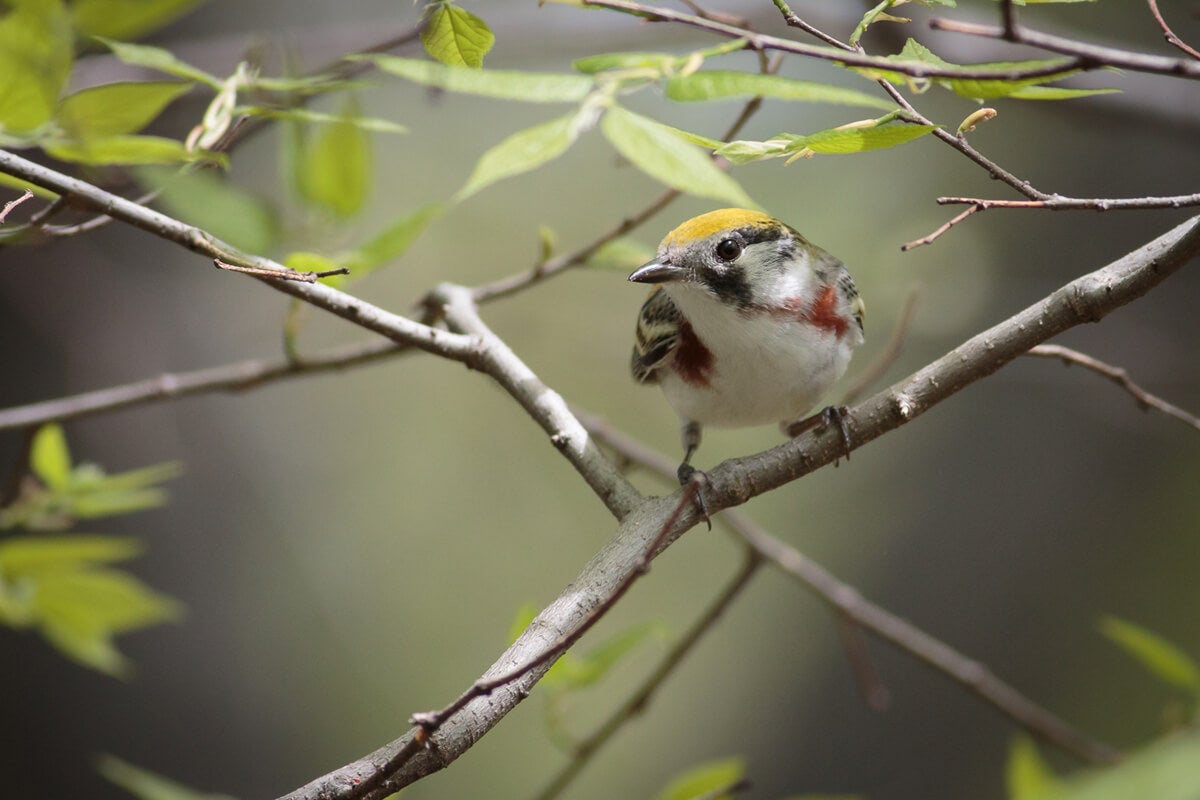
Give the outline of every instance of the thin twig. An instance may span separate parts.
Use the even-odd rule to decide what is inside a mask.
[[[1025,200],[1010,200],[947,196],[937,198],[936,202],[941,205],[970,205],[982,211],[993,208],[1063,210],[1089,210],[1094,211],[1172,209],[1200,206],[1200,193],[1186,195],[1125,198],[1077,198],[1058,195],[1046,195],[1040,198]]]
[[[852,405],[876,383],[896,361],[902,349],[904,340],[907,335],[918,296],[918,290],[914,287],[906,297],[885,347],[879,354],[862,372],[843,396],[842,405]]]
[[[891,695],[870,656],[864,634],[864,629],[853,619],[844,613],[839,612],[835,617],[840,640],[851,667],[860,696],[868,709],[875,712],[885,711],[891,703]]]
[[[1200,59],[1200,52],[1187,44],[1179,37],[1172,30],[1160,12],[1157,5],[1157,0],[1147,0],[1151,12],[1164,34],[1165,41],[1195,59]]]
[[[1010,31],[1003,27],[934,17],[929,22],[930,27],[936,30],[996,39],[1032,46],[1076,59],[1076,68],[1085,69],[1113,67],[1132,71],[1194,79],[1200,79],[1200,62],[1188,59],[1154,55],[1102,46],[1032,30],[1020,25],[1014,25]]]
[[[213,265],[221,270],[238,272],[265,279],[295,281],[307,283],[315,283],[318,279],[332,276],[349,274],[350,270],[346,266],[320,272],[308,271],[303,272],[285,268],[279,269],[264,267],[248,267],[227,263],[218,258],[213,258]]]
[[[1114,382],[1131,395],[1143,410],[1157,410],[1179,420],[1200,432],[1200,418],[1143,389],[1130,378],[1126,369],[1112,365],[1080,352],[1060,345],[1042,344],[1032,348],[1024,355],[1045,358],[1059,359],[1069,366],[1074,364],[1094,372]]]
[[[611,714],[594,732],[576,744],[568,762],[541,792],[536,796],[536,800],[553,800],[559,796],[591,761],[598,752],[628,723],[643,712],[659,689],[732,603],[742,592],[763,562],[757,553],[747,547],[747,555],[740,570],[702,614],[673,646],[654,671],[631,697]]]
[[[34,197],[34,193],[27,188],[24,193],[19,197],[7,202],[0,210],[0,223],[4,222],[11,211],[18,206],[28,200]]]
[[[920,246],[928,245],[947,232],[955,225],[981,210],[983,206],[977,205],[973,205],[964,211],[956,215],[929,234],[916,240],[911,241],[902,245],[900,249],[905,252]]]
[[[285,379],[365,365],[407,350],[389,339],[380,338],[362,343],[320,351],[298,360],[247,360],[195,371],[164,374],[156,377],[85,393],[0,410],[0,431],[36,426],[53,421],[63,421],[206,393],[244,391]]]
[[[1037,736],[1084,761],[1095,763],[1109,763],[1120,757],[1118,751],[1087,736],[997,677],[984,665],[966,656],[905,620],[865,599],[857,589],[837,578],[822,566],[767,532],[739,510],[729,509],[717,517],[734,530],[738,537],[766,559],[794,577],[836,612],[950,678]],[[580,418],[592,434],[633,462],[646,467],[670,484],[675,468],[670,460],[589,415],[581,414]]]
[[[774,4],[781,13],[787,25],[800,29],[831,46],[850,51],[855,51],[853,47],[825,33],[796,15],[785,0],[773,0]]]

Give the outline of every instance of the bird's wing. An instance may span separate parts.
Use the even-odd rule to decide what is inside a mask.
[[[643,305],[638,318],[631,360],[631,370],[634,380],[644,384],[657,383],[659,379],[658,370],[674,352],[679,342],[679,322],[682,315],[667,293],[660,286],[652,292]]]

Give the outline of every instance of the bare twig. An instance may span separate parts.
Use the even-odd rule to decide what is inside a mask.
[[[18,206],[35,196],[32,191],[26,189],[24,193],[19,197],[7,202],[0,210],[0,223],[4,222],[11,211]]]
[[[915,288],[908,293],[885,347],[873,361],[864,369],[844,395],[842,401],[842,405],[849,405],[855,402],[878,381],[895,362],[900,353],[911,322],[919,291]]]
[[[781,13],[787,25],[800,29],[831,46],[848,51],[855,51],[853,47],[823,32],[796,15],[785,0],[773,0],[774,4]]]
[[[237,272],[264,279],[294,281],[309,283],[315,283],[318,279],[332,276],[349,274],[349,268],[341,267],[320,272],[308,271],[301,272],[285,267],[281,269],[243,266],[227,263],[218,258],[213,258],[213,265],[221,270]]]
[[[1035,735],[1085,761],[1103,764],[1112,761],[1119,755],[1111,747],[1091,739],[995,676],[982,664],[966,656],[905,620],[868,601],[852,586],[842,581],[817,563],[770,534],[739,510],[725,510],[717,519],[727,525],[758,554],[790,574],[845,619],[876,635],[953,680]],[[674,480],[675,465],[671,460],[591,415],[580,413],[580,418],[592,434],[633,462],[645,467],[669,484]]]
[[[131,383],[46,401],[0,410],[0,431],[36,426],[53,421],[63,421],[195,395],[216,392],[241,392],[284,379],[365,365],[404,351],[405,347],[387,339],[381,339],[325,350],[297,360],[248,360],[190,372],[170,373]]]
[[[958,214],[929,234],[919,239],[908,242],[901,246],[901,251],[907,251],[920,246],[928,245],[947,232],[955,225],[981,210],[983,206],[977,205],[971,205],[968,209]]]
[[[1054,194],[1028,200],[1009,200],[968,197],[939,197],[936,202],[941,205],[969,205],[974,208],[967,213],[994,208],[1062,210],[1089,210],[1093,211],[1171,209],[1200,206],[1200,193],[1186,195],[1168,196],[1152,196],[1132,198],[1076,198]],[[957,216],[951,223],[959,221]],[[925,243],[918,240],[917,244]]]
[[[890,704],[891,696],[870,656],[862,627],[855,620],[844,613],[837,613],[836,619],[839,636],[851,667],[860,696],[868,709],[875,712],[885,711]]]
[[[629,722],[643,712],[659,689],[705,634],[709,632],[723,613],[742,592],[763,562],[760,556],[752,550],[747,549],[747,556],[741,568],[733,579],[675,644],[634,695],[618,708],[591,734],[576,744],[566,765],[537,796],[535,800],[555,800],[591,761],[594,756]]]
[[[1181,38],[1176,35],[1160,12],[1157,5],[1157,0],[1147,0],[1151,12],[1163,32],[1165,41],[1195,59],[1200,59],[1200,51],[1199,51],[1185,43]]]
[[[1027,45],[1063,55],[1075,59],[1076,68],[1087,69],[1114,67],[1132,71],[1194,79],[1200,79],[1200,62],[1183,58],[1174,58],[1111,48],[1031,30],[1015,23],[1009,28],[934,17],[929,23],[932,29],[1002,40]]]
[[[1131,395],[1143,410],[1155,409],[1177,419],[1200,432],[1200,418],[1181,409],[1142,388],[1130,378],[1126,369],[1114,366],[1072,349],[1060,345],[1044,344],[1032,348],[1024,355],[1045,358],[1058,359],[1068,366],[1077,365],[1094,372],[1114,382]]]

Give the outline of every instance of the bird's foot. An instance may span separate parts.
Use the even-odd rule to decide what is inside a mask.
[[[785,426],[785,432],[789,437],[794,438],[818,427],[829,428],[836,426],[839,432],[846,460],[850,461],[851,447],[849,424],[849,413],[846,406],[828,406],[821,411],[806,418],[789,424]]]
[[[704,489],[708,482],[707,474],[685,462],[678,467],[677,476],[681,486],[692,495],[698,510],[708,529],[712,530],[712,524],[704,497]]]

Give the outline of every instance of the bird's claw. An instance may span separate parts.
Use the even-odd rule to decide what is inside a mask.
[[[708,481],[706,474],[685,462],[678,467],[677,474],[680,484],[687,491],[691,493],[700,514],[708,529],[712,530],[712,524],[704,497],[704,489]]]

